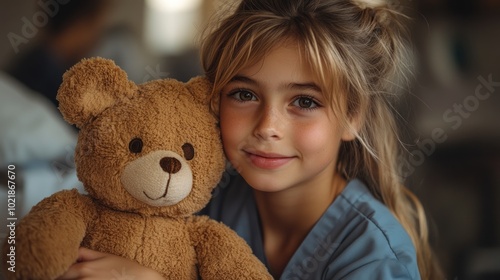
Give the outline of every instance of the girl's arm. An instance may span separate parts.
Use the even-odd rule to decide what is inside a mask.
[[[81,247],[78,253],[78,259],[76,263],[72,265],[64,275],[59,278],[59,280],[78,279],[146,279],[157,280],[164,279],[159,273],[151,269],[142,266],[134,261],[117,256],[88,249]]]

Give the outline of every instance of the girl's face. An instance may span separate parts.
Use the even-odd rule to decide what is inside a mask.
[[[313,72],[300,61],[298,49],[290,44],[274,49],[261,61],[252,66],[243,69],[222,89],[220,103],[220,116],[221,134],[226,155],[234,167],[254,189],[266,192],[276,192],[292,188],[323,184],[331,184],[335,176],[337,156],[341,140],[349,140],[354,137],[339,125],[321,92],[319,85],[315,81]]]

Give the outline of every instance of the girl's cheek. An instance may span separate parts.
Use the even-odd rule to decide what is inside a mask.
[[[324,152],[325,147],[335,146],[336,148],[340,142],[340,132],[337,127],[334,126],[334,124],[324,121],[318,120],[314,122],[302,125],[296,125],[294,131],[296,132],[294,141],[302,150],[306,150],[315,153],[320,154]]]
[[[234,119],[228,118],[227,116],[223,117],[223,115],[221,115],[220,122],[220,126],[222,143],[224,150],[227,150],[231,148],[234,143],[234,139],[237,135],[236,134],[238,133],[237,126]]]

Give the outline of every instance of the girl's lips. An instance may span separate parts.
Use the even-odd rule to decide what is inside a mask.
[[[259,168],[266,169],[275,169],[280,167],[287,163],[293,159],[293,157],[289,157],[281,155],[275,154],[255,153],[249,152],[245,152],[247,155],[252,164]]]

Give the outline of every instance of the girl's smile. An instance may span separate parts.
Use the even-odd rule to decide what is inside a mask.
[[[294,159],[294,157],[291,157],[273,153],[266,153],[258,151],[248,150],[244,150],[247,155],[248,159],[255,167],[263,169],[275,169],[279,168]]]

